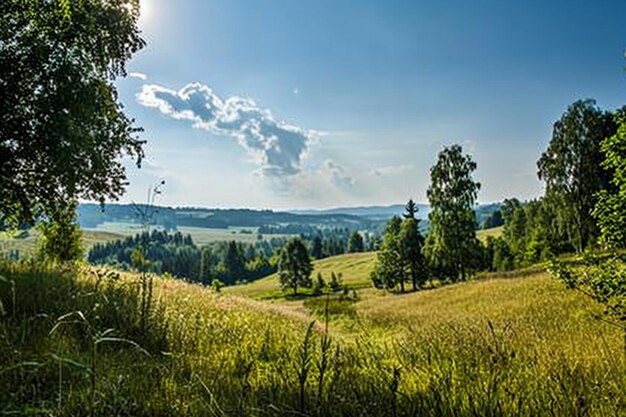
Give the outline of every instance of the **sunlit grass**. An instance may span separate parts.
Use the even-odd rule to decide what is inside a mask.
[[[367,252],[363,253],[355,253],[340,255],[315,261],[313,263],[314,269],[311,278],[316,279],[319,272],[327,284],[331,279],[331,273],[342,274],[341,281],[352,289],[359,289],[371,287],[371,281],[370,274],[375,262],[376,256],[376,252]],[[277,274],[273,274],[262,279],[246,284],[229,287],[224,289],[227,293],[257,298],[279,298],[283,296],[280,288]],[[305,290],[302,290],[303,295],[309,293]]]
[[[60,315],[80,310],[95,332],[111,329],[114,336],[134,341],[150,355],[126,342],[100,346],[97,353],[94,415],[175,416],[235,415],[337,415],[518,416],[622,415],[626,401],[626,368],[623,356],[622,331],[594,319],[600,308],[579,294],[570,291],[544,273],[531,270],[518,276],[492,274],[475,281],[401,295],[373,289],[359,289],[357,296],[327,295],[277,303],[229,293],[216,293],[204,287],[175,280],[156,279],[153,312],[147,333],[138,329],[137,276],[124,272],[119,279],[101,278],[85,269],[76,272],[38,266],[4,264],[0,269],[0,295],[6,314],[0,320],[0,402],[4,413],[21,413],[28,410],[44,415],[86,415],[90,409],[90,372],[78,365],[89,363],[90,342],[83,325],[69,326],[49,334]],[[364,282],[372,253],[331,258],[317,264],[318,270],[342,272],[345,282]],[[15,283],[16,305],[10,299],[9,282]],[[322,348],[326,327],[331,346]],[[305,338],[310,322],[315,321],[311,335]]]

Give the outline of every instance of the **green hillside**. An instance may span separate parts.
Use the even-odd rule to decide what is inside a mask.
[[[343,283],[348,285],[352,288],[357,289],[371,287],[370,273],[373,267],[376,257],[375,252],[366,252],[364,253],[357,253],[345,254],[319,260],[313,262],[314,268],[312,275],[314,279],[319,272],[327,282],[331,278],[331,273],[342,274],[342,279]],[[265,278],[246,284],[225,288],[225,291],[230,294],[246,296],[256,298],[275,298],[283,296],[279,287],[277,274],[273,274]]]
[[[482,242],[486,241],[489,236],[496,238],[502,236],[503,232],[503,226],[499,226],[499,227],[478,230],[476,233],[477,238]]]
[[[372,289],[360,291],[357,299],[325,296],[277,303],[257,299],[267,291],[275,291],[273,277],[219,294],[201,286],[156,278],[152,314],[146,330],[141,330],[136,274],[125,274],[115,280],[87,269],[58,271],[47,267],[0,264],[0,296],[5,314],[0,321],[0,404],[6,414],[79,415],[93,408],[93,415],[176,416],[225,415],[351,415],[506,416],[579,415],[582,406],[586,416],[619,415],[626,400],[622,331],[594,319],[600,308],[578,293],[570,291],[543,272],[529,272],[528,276],[489,275],[480,280],[402,295]],[[345,282],[356,286],[364,284],[375,255],[367,253],[334,257],[316,263],[316,271],[343,273]],[[319,311],[328,302],[328,314]]]
[[[39,232],[35,229],[32,229],[10,234],[6,232],[0,232],[0,253],[5,253],[14,250],[18,250],[21,257],[34,253],[38,246],[39,242]],[[107,231],[83,230],[82,236],[83,245],[86,251],[97,243],[103,243],[124,238],[124,235]]]

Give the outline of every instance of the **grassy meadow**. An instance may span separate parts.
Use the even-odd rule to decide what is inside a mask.
[[[149,321],[141,327],[139,275],[106,273],[88,267],[62,268],[25,263],[3,263],[0,267],[0,298],[4,309],[0,322],[0,413],[54,416],[78,415],[119,416],[294,415],[557,416],[617,416],[626,414],[626,370],[622,331],[595,319],[601,308],[536,268],[517,274],[490,274],[473,281],[401,295],[366,287],[374,253],[338,256],[315,263],[315,273],[342,273],[344,283],[358,288],[355,295],[304,296],[295,300],[271,298],[277,286],[275,277],[216,293],[205,287],[154,277],[154,292]]]
[[[487,229],[481,229],[476,231],[476,236],[481,242],[485,242],[486,241],[488,237],[498,238],[498,237],[502,236],[504,227],[502,226],[498,226],[500,227],[496,227]]]
[[[256,227],[231,227],[227,229],[223,228],[213,228],[180,226],[176,229],[184,235],[189,234],[196,245],[201,246],[217,242],[235,241],[245,243],[253,243],[259,240]],[[108,232],[123,236],[123,237],[132,236],[143,232],[142,226],[136,223],[118,222],[104,222],[96,228],[86,230],[92,232]],[[261,235],[261,239],[266,239],[290,237],[292,235],[274,234]]]
[[[18,250],[21,257],[28,256],[36,252],[39,245],[40,232],[35,228],[27,230],[11,233],[0,231],[0,253],[6,253],[12,250]],[[119,233],[101,230],[82,230],[82,242],[86,252],[97,243],[103,243],[124,238],[124,235]]]
[[[341,280],[345,284],[354,289],[359,289],[371,287],[370,272],[374,265],[376,258],[375,252],[345,254],[314,261],[313,264],[314,269],[311,276],[314,280],[320,272],[324,280],[329,283],[332,271],[336,274],[342,274]],[[229,294],[245,296],[254,298],[284,300],[284,294],[280,289],[277,273],[264,278],[245,284],[227,287],[223,290]],[[299,289],[299,292],[305,295],[310,294],[310,290],[306,289]]]

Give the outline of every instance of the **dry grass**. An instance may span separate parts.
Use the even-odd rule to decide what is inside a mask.
[[[501,227],[497,227],[488,229],[482,229],[477,231],[476,234],[477,238],[482,242],[486,241],[489,236],[496,238],[500,237],[503,233],[503,226],[499,226]]]

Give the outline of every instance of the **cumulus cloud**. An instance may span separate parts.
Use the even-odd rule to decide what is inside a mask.
[[[147,80],[148,76],[144,73],[138,72],[131,72],[127,74],[129,77],[136,78],[142,80]]]
[[[301,172],[303,159],[306,155],[310,145],[316,138],[316,131],[308,130],[276,120],[269,110],[261,108],[251,99],[234,96],[222,99],[208,86],[198,83],[191,83],[177,91],[158,85],[144,85],[137,97],[139,103],[147,107],[155,108],[164,114],[175,119],[191,121],[193,127],[206,130],[212,133],[235,138],[248,152],[260,167],[260,172],[266,177],[291,177]]]

